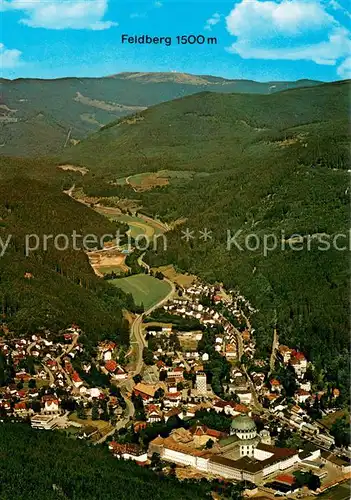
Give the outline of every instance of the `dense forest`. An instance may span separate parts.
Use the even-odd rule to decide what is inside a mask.
[[[51,154],[60,154],[67,144],[74,143],[119,117],[127,115],[155,104],[206,90],[217,92],[244,92],[264,94],[275,92],[284,89],[318,84],[318,81],[302,80],[287,82],[262,83],[248,80],[228,80],[216,77],[173,73],[121,73],[116,75],[99,78],[66,78],[47,80],[21,78],[13,81],[1,79],[1,88],[0,105],[2,154],[16,156],[36,157]]]
[[[211,485],[207,480],[195,482],[188,481],[180,482],[174,478],[157,475],[152,471],[141,467],[130,461],[117,460],[111,456],[107,449],[68,438],[58,432],[35,431],[25,424],[16,424],[0,423],[0,496],[1,500],[55,500],[64,499],[85,500],[108,499],[135,500],[149,498],[159,500],[166,498],[170,500],[203,500],[210,497]]]
[[[286,91],[271,95],[202,93],[157,105],[137,114],[131,119],[122,118],[66,151],[62,160],[86,167],[90,170],[84,177],[57,171],[58,160],[1,160],[0,176],[7,178],[23,172],[52,186],[51,195],[27,189],[23,199],[27,202],[26,216],[10,213],[11,207],[2,206],[1,225],[9,227],[16,222],[21,231],[33,232],[35,224],[50,232],[62,232],[62,228],[82,227],[77,223],[81,216],[87,230],[96,232],[93,226],[111,225],[72,201],[65,199],[67,210],[60,213],[59,195],[49,201],[55,190],[75,184],[91,195],[137,198],[149,215],[156,215],[168,223],[181,218],[185,223],[168,233],[167,252],[150,252],[146,257],[151,265],[175,264],[178,269],[199,275],[208,282],[222,281],[228,288],[237,287],[258,310],[252,319],[259,356],[268,356],[271,347],[273,327],[277,327],[281,341],[306,353],[326,380],[336,382],[344,394],[348,395],[349,365],[349,303],[347,242],[349,195],[348,110],[350,85],[347,81]],[[95,278],[82,252],[61,252],[59,256],[36,254],[24,259],[20,248],[12,248],[1,261],[6,265],[1,271],[2,302],[7,317],[17,329],[27,324],[33,316],[61,326],[63,318],[71,318],[77,314],[80,321],[94,332],[114,330],[121,321],[110,315],[131,300]],[[163,170],[198,173],[163,187],[136,194],[129,185],[116,185],[116,179],[135,173]],[[277,238],[277,249],[265,253],[262,246],[263,238]],[[1,203],[13,193],[16,182],[10,181],[1,193]],[[187,243],[181,236],[187,226],[196,238]],[[200,240],[200,231],[206,228],[212,231],[209,241]],[[56,219],[51,208],[53,204],[62,223],[52,228]],[[297,233],[301,241],[294,249],[289,246]],[[35,279],[25,281],[22,276],[28,271],[36,275]],[[229,242],[238,230],[239,248]],[[319,243],[326,235],[330,246]],[[29,217],[28,211],[32,205],[37,207]],[[258,249],[252,249],[258,239]],[[13,291],[8,285],[13,280]]]
[[[206,92],[156,106],[138,114],[132,124],[122,119],[97,133],[66,153],[66,158],[93,169],[83,182],[90,194],[94,194],[94,184],[100,195],[111,194],[112,189],[126,192],[128,186],[114,186],[109,182],[125,174],[159,171],[163,169],[204,173],[180,182],[135,194],[130,187],[130,197],[139,198],[148,214],[160,217],[167,222],[182,219],[185,223],[168,234],[167,252],[150,252],[146,257],[151,265],[176,264],[178,269],[199,275],[208,282],[222,281],[227,287],[237,287],[251,302],[258,311],[253,319],[259,355],[268,357],[271,346],[273,327],[278,327],[281,342],[302,350],[326,378],[337,382],[347,397],[349,374],[348,354],[349,332],[349,305],[347,235],[349,215],[348,147],[349,131],[347,114],[350,84],[346,81],[287,91],[268,96],[237,94],[220,95]],[[277,239],[277,248],[273,251],[263,252],[263,238]],[[194,238],[187,244],[180,232],[187,227],[193,232]],[[211,230],[211,239],[204,241],[199,236],[204,228]],[[238,230],[238,247],[230,242]],[[300,244],[289,246],[297,233]]]

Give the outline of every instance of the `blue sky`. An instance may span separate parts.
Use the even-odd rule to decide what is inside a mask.
[[[69,76],[102,76],[125,71],[174,71],[222,76],[228,78],[244,78],[262,81],[308,78],[327,81],[351,77],[350,13],[348,0],[230,0],[138,0],[0,0],[0,75],[7,78],[27,77],[50,78]],[[172,46],[121,44],[121,34],[135,35],[172,36]],[[176,35],[193,35],[217,38],[217,45],[177,45]]]

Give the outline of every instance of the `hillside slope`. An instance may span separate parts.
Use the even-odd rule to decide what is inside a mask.
[[[170,100],[205,90],[217,92],[240,92],[269,93],[288,88],[313,85],[319,82],[304,80],[293,82],[273,82],[263,83],[241,80],[226,80],[220,78],[173,73],[123,73],[103,78],[66,78],[54,80],[26,79],[8,80],[0,79],[0,153],[6,155],[28,156],[53,155],[63,150],[66,145],[81,139],[116,118],[137,112],[151,105]]]
[[[96,277],[82,248],[82,238],[77,237],[75,246],[71,236],[75,230],[77,235],[95,234],[99,237],[107,233],[115,233],[116,227],[105,218],[46,184],[26,178],[14,178],[3,181],[0,186],[0,222],[1,250],[5,250],[1,256],[0,277],[0,299],[2,316],[1,321],[17,332],[34,332],[43,327],[58,330],[77,322],[92,340],[105,336],[120,336],[120,341],[129,344],[129,334],[122,317],[122,308],[134,305],[131,297],[125,296],[122,292]],[[54,247],[53,237],[61,235]],[[2,247],[8,239],[8,248]],[[49,237],[45,245],[45,235]]]
[[[273,328],[276,320],[282,341],[302,349],[317,366],[327,368],[331,380],[337,380],[340,387],[347,387],[349,327],[348,316],[348,257],[344,247],[348,228],[349,184],[349,143],[348,109],[350,86],[347,81],[288,91],[268,96],[204,93],[152,107],[129,120],[123,119],[105,128],[71,150],[68,159],[91,168],[91,174],[84,178],[85,191],[114,194],[110,181],[131,173],[157,171],[162,169],[203,172],[210,174],[137,194],[150,214],[157,214],[167,220],[186,219],[185,226],[194,231],[195,240],[186,244],[179,229],[169,234],[167,252],[149,253],[151,264],[175,263],[181,269],[197,274],[210,281],[220,281],[239,288],[259,310],[254,320],[259,350],[268,355],[271,345]],[[260,244],[256,250],[228,248],[228,230],[232,236],[237,230],[241,231],[238,243],[244,245],[247,237],[259,238]],[[344,250],[320,248],[319,237],[326,233],[330,241],[340,232],[338,243]],[[277,249],[264,255],[261,241],[273,233],[279,243]],[[295,233],[302,235],[303,248],[297,251],[289,247],[288,243]],[[198,237],[204,228],[212,230],[212,240],[205,242]]]
[[[234,168],[247,156],[259,157],[266,152],[274,154],[284,149],[303,155],[323,155],[327,150],[338,156],[347,154],[349,84],[345,82],[287,91],[267,96],[257,95],[202,93],[158,105],[128,118],[123,118],[109,124],[79,144],[65,152],[64,160],[83,165],[93,169],[95,173],[102,172],[118,176],[164,169],[181,170],[214,171]],[[332,149],[337,138],[338,152]],[[326,144],[327,137],[331,139],[330,144]]]
[[[166,498],[170,500],[202,500],[210,497],[211,484],[205,481],[178,481],[174,478],[157,476],[151,469],[141,467],[130,460],[117,460],[104,448],[91,446],[78,440],[70,439],[58,432],[36,431],[23,424],[0,423],[0,440],[1,458],[0,465],[1,487],[1,499],[6,500],[56,500],[61,499],[90,500],[102,499],[107,500],[141,500],[147,498],[162,500]]]

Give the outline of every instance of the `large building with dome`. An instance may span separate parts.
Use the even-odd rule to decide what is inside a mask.
[[[148,452],[150,457],[153,453],[158,453],[165,460],[179,464],[189,466],[201,471],[227,478],[238,480],[246,480],[258,484],[268,476],[280,470],[285,470],[295,464],[298,460],[298,451],[271,446],[270,433],[265,429],[258,433],[255,422],[249,417],[245,415],[240,415],[232,420],[229,436],[223,436],[218,432],[199,425],[195,430],[176,429],[166,438],[158,437],[150,443]],[[210,449],[206,448],[206,443],[210,438],[213,443]],[[197,440],[200,432],[201,440]]]

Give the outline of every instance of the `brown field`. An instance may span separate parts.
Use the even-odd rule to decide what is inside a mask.
[[[152,269],[155,271],[161,271],[167,279],[182,287],[190,287],[198,278],[194,275],[179,273],[175,270],[173,265],[167,265]]]
[[[82,174],[83,176],[87,174],[90,171],[85,167],[78,167],[73,165],[67,164],[65,165],[61,165],[56,168],[58,168],[65,171],[69,171],[78,172]]]
[[[161,187],[169,184],[169,179],[166,177],[162,177],[155,173],[151,173],[149,174],[141,174],[128,178],[128,183],[132,186],[135,191],[141,192],[150,190],[156,187]]]
[[[125,262],[126,255],[121,253],[117,250],[113,250],[109,251],[103,251],[89,252],[88,256],[90,264],[98,276],[102,276],[104,273],[113,271],[114,270],[120,270],[123,272],[127,272],[129,269]]]

